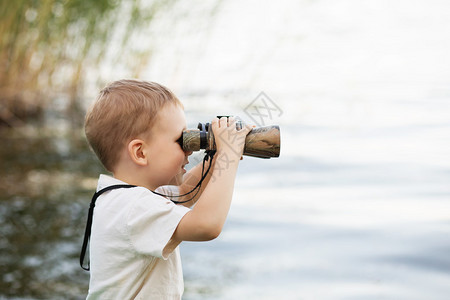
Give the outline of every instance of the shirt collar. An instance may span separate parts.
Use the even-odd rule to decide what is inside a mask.
[[[100,174],[97,187],[97,191],[98,191],[104,188],[112,185],[123,184],[128,184],[111,176],[104,174]]]

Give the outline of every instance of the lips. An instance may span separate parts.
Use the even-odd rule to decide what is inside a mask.
[[[187,159],[182,166],[181,167],[181,168],[184,174],[185,172],[186,174],[186,170],[185,167],[189,162]]]

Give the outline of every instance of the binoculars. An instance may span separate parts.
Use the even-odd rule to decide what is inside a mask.
[[[243,155],[261,158],[266,158],[279,157],[280,149],[280,130],[278,125],[270,125],[272,126],[257,127],[252,129],[247,135],[245,139],[245,143]],[[209,123],[204,124],[199,122],[197,129],[192,129],[184,130],[182,136],[179,141],[184,151],[198,151],[202,149],[209,150],[216,150],[215,143],[215,139],[221,137],[215,137],[211,127]],[[236,121],[236,128],[239,130],[246,125],[241,121]],[[219,119],[222,116],[218,116]]]

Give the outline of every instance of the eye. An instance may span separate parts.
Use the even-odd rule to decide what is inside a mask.
[[[183,134],[181,134],[181,136],[175,141],[181,146],[179,147],[183,148]]]

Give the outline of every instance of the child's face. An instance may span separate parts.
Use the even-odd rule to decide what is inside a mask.
[[[187,157],[193,152],[184,152],[180,145],[177,141],[186,127],[186,122],[184,112],[179,106],[168,104],[158,114],[158,119],[152,129],[149,143],[151,152],[149,167],[149,172],[155,172],[150,176],[156,180],[156,185],[159,186],[170,184],[178,185],[182,183],[183,174],[187,171],[183,168],[188,162]]]

